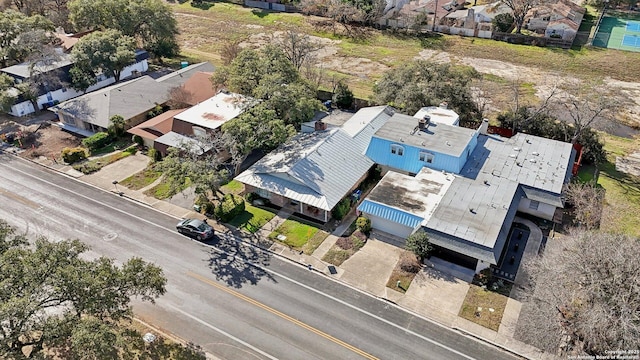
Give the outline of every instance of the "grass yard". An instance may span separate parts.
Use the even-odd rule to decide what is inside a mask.
[[[417,274],[422,269],[422,265],[415,255],[408,251],[404,251],[399,258],[387,282],[386,287],[390,288],[397,291],[403,292],[403,293],[407,291],[411,283]]]
[[[90,160],[87,160],[78,164],[73,165],[74,169],[83,173],[84,174],[90,174],[96,172],[100,170],[105,166],[115,162],[131,155],[135,154],[137,151],[137,146],[133,145],[123,151],[115,153],[111,155]]]
[[[119,182],[119,184],[128,188],[132,190],[139,190],[151,184],[159,178],[163,174],[154,168],[154,164],[150,164],[147,168]]]
[[[250,233],[255,233],[263,226],[271,220],[275,215],[275,213],[247,204],[245,204],[245,211],[238,215],[228,223],[231,225],[239,229],[242,229]]]
[[[133,145],[130,138],[121,138],[114,141],[106,146],[102,148],[97,149],[91,152],[91,156],[98,156],[111,153],[118,150],[127,148]]]
[[[605,148],[607,151],[607,163],[599,165],[599,173],[598,184],[606,190],[603,217],[601,224],[601,229],[605,231],[621,232],[636,237],[640,237],[640,218],[638,215],[640,212],[640,180],[636,177],[620,172],[615,169],[615,158],[618,156],[624,156],[636,151],[640,151],[640,139],[633,140],[610,136],[604,136]]]
[[[317,227],[298,221],[290,219],[287,219],[282,225],[269,235],[269,238],[284,244],[296,250],[300,250],[311,253],[315,250],[328,234],[326,232],[320,231]],[[276,236],[281,235],[287,236],[285,240],[278,240]],[[307,245],[312,239],[315,246]],[[316,238],[317,233],[323,235]]]
[[[144,192],[145,195],[152,196],[159,200],[163,200],[168,198],[172,196],[170,186],[167,182],[161,182],[160,183]],[[182,191],[189,187],[191,183],[190,179],[186,178],[185,184],[183,186],[179,191]]]
[[[492,330],[497,331],[500,325],[505,307],[507,302],[507,297],[491,291],[482,289],[481,287],[475,285],[471,285],[468,291],[460,311],[459,316]]]
[[[244,191],[244,184],[238,181],[234,180],[233,180],[228,183],[220,188],[221,191],[226,194],[230,193],[239,195],[240,194]]]

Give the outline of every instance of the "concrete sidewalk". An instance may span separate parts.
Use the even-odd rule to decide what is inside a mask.
[[[457,316],[469,286],[468,283],[426,267],[415,278],[405,293],[386,287],[386,283],[403,250],[396,242],[392,241],[384,234],[379,234],[380,240],[376,239],[376,232],[362,248],[337,268],[320,260],[344,233],[356,218],[355,212],[351,212],[311,255],[295,251],[281,244],[268,240],[268,235],[283,223],[292,213],[285,211],[281,211],[255,234],[248,234],[235,229],[230,229],[213,221],[209,223],[219,232],[231,233],[241,240],[261,247],[273,253],[300,264],[377,297],[384,298],[413,313],[464,333],[470,336],[495,345],[526,358],[535,359],[551,359],[555,356],[542,353],[536,348],[513,339],[514,332],[521,306],[519,302],[513,299],[508,300],[499,332],[493,331]],[[33,161],[97,187],[149,206],[177,218],[196,218],[205,219],[204,215],[164,200],[159,200],[144,194],[145,190],[155,185],[158,181],[140,190],[131,190],[121,185],[114,185],[113,180],[120,181],[144,169],[148,164],[150,158],[140,153],[120,160],[91,175],[85,175],[74,170],[71,166],[55,163],[50,159],[42,157]]]

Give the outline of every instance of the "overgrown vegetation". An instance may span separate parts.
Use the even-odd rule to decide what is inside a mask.
[[[74,169],[83,173],[84,174],[90,174],[99,170],[108,165],[131,155],[135,154],[137,151],[137,146],[134,145],[120,152],[115,153],[107,156],[95,159],[86,161],[79,164],[73,165]]]
[[[330,263],[336,266],[340,266],[345,261],[365,245],[367,237],[364,233],[356,230],[350,235],[341,237],[337,240],[335,245],[323,256],[322,261]]]
[[[401,255],[393,270],[391,275],[387,282],[386,286],[397,291],[406,292],[417,273],[422,269],[422,264],[416,255],[408,251],[404,251]]]
[[[496,331],[499,329],[508,298],[501,294],[484,289],[475,285],[471,285],[468,291],[460,311],[459,316],[490,329]]]
[[[128,188],[132,190],[139,190],[151,184],[157,180],[163,174],[157,170],[153,164],[143,170],[119,182],[119,184]]]

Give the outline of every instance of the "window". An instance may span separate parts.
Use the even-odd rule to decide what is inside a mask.
[[[402,146],[393,144],[395,145],[391,145],[391,153],[395,155],[402,156],[403,156],[403,154],[404,150]]]
[[[539,201],[537,201],[531,200],[529,205],[529,209],[536,210],[538,210],[539,204],[540,204]]]
[[[433,163],[434,156],[432,153],[424,152],[420,152],[419,155],[419,160],[425,162],[429,163]]]
[[[256,192],[259,196],[266,199],[270,199],[271,197],[271,193],[268,191],[264,189],[257,189]]]

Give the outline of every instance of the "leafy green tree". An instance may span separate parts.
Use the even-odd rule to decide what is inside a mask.
[[[89,83],[89,79],[93,76],[93,84],[96,81],[95,76],[101,71],[105,73],[108,77],[114,77],[117,83],[120,80],[121,72],[125,67],[135,62],[135,40],[131,37],[122,35],[118,30],[107,30],[102,32],[95,32],[81,38],[72,50],[72,56],[75,62],[74,67],[76,70],[71,73],[73,83],[77,85],[81,83],[85,84]],[[90,70],[92,73],[85,73]]]
[[[353,104],[354,100],[354,96],[352,92],[348,87],[343,81],[338,81],[335,87],[333,96],[332,100],[338,107],[342,109],[346,109],[350,108]]]
[[[51,35],[54,29],[53,23],[40,15],[28,16],[13,10],[6,10],[0,13],[0,64],[4,67],[25,61],[30,54],[46,44],[50,44],[54,41]]]
[[[163,56],[168,57],[176,55],[179,51],[178,43],[175,38],[178,33],[177,22],[170,7],[161,0],[74,0],[69,3],[70,19],[76,28],[85,29],[113,29],[118,30],[124,35],[136,38],[143,47],[159,58]]]
[[[448,64],[439,64],[421,60],[416,60],[392,69],[384,73],[381,79],[377,81],[373,88],[374,100],[378,103],[391,105],[405,113],[412,115],[425,106],[435,106],[446,101],[450,107],[459,114],[462,121],[470,121],[475,119],[478,111],[470,90],[470,84],[472,79],[478,76],[476,71],[468,68],[454,67]]]
[[[16,97],[11,91],[14,86],[13,78],[3,73],[0,73],[0,111],[7,112],[11,110],[11,106],[15,103]]]
[[[109,119],[110,125],[111,123],[109,130],[117,137],[118,137],[122,136],[125,132],[126,121],[125,120],[123,116],[119,115],[114,115]]]
[[[275,111],[268,108],[265,103],[261,103],[248,110],[240,116],[225,123],[222,127],[222,138],[226,148],[229,150],[235,170],[233,174],[237,175],[244,160],[255,150],[271,151],[295,134],[296,130],[292,125],[288,125],[282,120],[278,118]]]
[[[253,50],[242,50],[229,66],[220,69],[213,74],[212,81],[215,86],[224,86],[231,91],[263,100],[259,109],[275,111],[275,117],[283,121],[288,125],[293,125],[299,128],[301,123],[312,119],[316,110],[322,109],[322,104],[317,100],[313,87],[302,79],[296,69],[280,47],[269,45],[259,51]]]
[[[194,192],[198,195],[218,197],[220,187],[228,182],[230,177],[229,171],[221,166],[221,158],[218,153],[218,149],[223,149],[222,140],[219,134],[208,134],[203,136],[195,136],[192,142],[185,142],[174,148],[169,149],[168,153],[161,162],[157,163],[157,169],[164,173],[165,181],[169,187],[168,195],[173,196],[189,186],[194,187]]]
[[[513,25],[515,20],[513,16],[509,13],[503,13],[495,16],[493,20],[492,19],[492,24],[497,31],[502,32],[508,32],[511,28]]]
[[[159,267],[146,263],[139,258],[132,258],[121,267],[116,266],[112,260],[104,258],[89,261],[82,258],[82,254],[90,248],[78,240],[69,240],[53,243],[40,236],[31,246],[24,236],[16,234],[16,230],[0,219],[0,277],[2,284],[0,295],[0,317],[2,321],[0,328],[0,358],[25,358],[24,351],[30,348],[32,357],[44,357],[43,349],[50,351],[68,349],[78,355],[95,352],[97,357],[110,353],[109,346],[114,347],[113,343],[103,343],[114,339],[108,332],[114,332],[118,321],[131,315],[130,299],[136,296],[143,300],[152,302],[165,292],[166,279]],[[88,332],[92,329],[98,329],[100,334],[87,343]]]
[[[405,249],[412,252],[421,260],[427,257],[432,249],[432,247],[429,241],[429,238],[426,232],[422,230],[418,230],[418,231],[410,235],[406,240]]]

